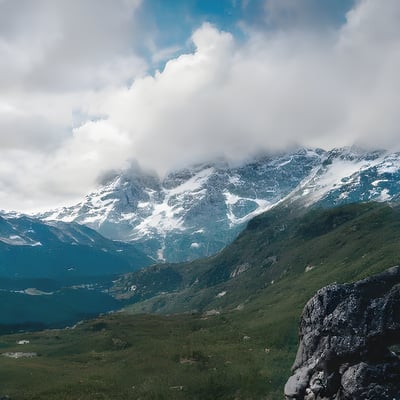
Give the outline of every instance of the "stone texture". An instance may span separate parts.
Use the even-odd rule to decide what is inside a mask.
[[[385,272],[352,284],[334,284],[321,289],[305,306],[301,319],[299,331],[300,342],[295,362],[292,368],[293,374],[285,384],[285,395],[288,400],[296,399],[375,400],[400,400],[400,358],[390,351],[389,347],[400,343],[400,267],[393,267]]]

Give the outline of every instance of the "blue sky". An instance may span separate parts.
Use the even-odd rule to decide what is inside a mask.
[[[155,44],[160,47],[175,47],[180,50],[189,48],[187,42],[193,31],[206,22],[213,24],[220,29],[232,33],[237,40],[246,40],[248,34],[247,29],[271,32],[290,29],[307,30],[313,30],[323,32],[343,24],[347,13],[354,4],[354,0],[338,0],[332,1],[310,0],[273,0],[269,1],[263,0],[145,0],[142,4],[140,14],[144,30],[149,29],[153,31]],[[150,49],[144,49],[146,54]]]
[[[265,1],[261,0],[187,0],[183,1],[165,0],[146,0],[143,4],[142,12],[148,20],[154,20],[156,24],[167,40],[181,40],[189,35],[194,28],[205,22],[213,23],[221,29],[235,32],[238,28],[238,23],[243,22],[251,26],[263,27],[267,29],[278,29],[282,25],[312,24],[320,27],[324,24],[331,25],[336,25],[344,22],[346,13],[355,3],[351,0],[322,1],[318,0]],[[268,2],[272,10],[276,10],[276,14],[268,14]]]
[[[400,103],[400,2],[395,0],[118,0],[0,0],[0,208],[33,211],[73,203],[95,188],[100,178],[109,171],[126,169],[133,163],[160,175],[184,166],[223,157],[238,164],[258,152],[281,150],[292,144],[329,149],[356,143],[368,147],[399,149]]]

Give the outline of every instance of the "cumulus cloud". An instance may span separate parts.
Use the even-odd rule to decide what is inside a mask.
[[[74,161],[72,156],[61,168],[62,155],[66,153],[71,141],[78,143],[74,129],[93,117],[87,115],[88,107],[110,89],[127,85],[147,69],[146,62],[137,50],[147,33],[139,31],[136,22],[142,0],[116,0],[73,2],[58,0],[38,0],[34,2],[26,0],[1,0],[0,6],[0,208],[26,210],[48,206],[56,201],[65,202],[65,195],[84,192],[78,178],[74,184],[74,176],[67,177],[69,172],[68,163]],[[70,182],[55,195],[55,185],[48,184],[57,180]]]
[[[143,38],[135,31],[134,16],[142,0],[105,0],[100,2],[95,0],[86,0],[82,2],[58,0],[38,0],[34,2],[27,0],[4,0],[0,5],[0,89],[13,91],[21,87],[25,90],[54,91],[82,90],[95,87],[99,88],[107,84],[121,84],[134,76],[135,71],[140,65],[140,61],[130,49]]]
[[[204,161],[223,156],[232,161],[240,161],[262,150],[280,149],[293,143],[327,148],[362,143],[374,147],[397,146],[400,117],[397,108],[400,98],[400,30],[398,26],[400,3],[396,0],[359,0],[347,14],[345,22],[335,29],[324,30],[288,29],[248,31],[247,40],[238,42],[233,35],[207,23],[195,30],[191,38],[194,49],[192,53],[183,54],[168,61],[164,69],[153,74],[137,75],[137,68],[125,56],[119,51],[107,73],[107,63],[94,51],[88,62],[78,61],[80,81],[66,79],[57,90],[79,87],[63,97],[43,95],[31,112],[35,117],[46,118],[45,105],[53,98],[59,118],[48,118],[47,122],[55,123],[63,133],[58,141],[51,141],[52,134],[48,133],[49,143],[53,143],[51,152],[30,151],[19,139],[0,141],[5,144],[0,169],[0,200],[3,208],[29,208],[44,207],[55,201],[60,202],[82,195],[95,185],[96,180],[109,169],[125,168],[134,159],[143,167],[155,170],[161,174],[185,164]],[[1,112],[16,115],[11,99],[17,99],[22,109],[27,110],[32,102],[24,103],[18,95],[8,96],[0,105],[0,126],[12,123],[1,117]],[[41,77],[37,72],[23,75],[31,87],[45,85],[40,79],[51,81],[54,77]],[[101,68],[90,78],[91,67],[81,67],[81,63],[87,66],[100,60]],[[7,198],[8,186],[17,194],[14,207]],[[32,130],[31,148],[40,138],[40,129]],[[78,111],[76,120],[63,114],[75,107]],[[86,86],[93,89],[96,80],[102,90],[82,90]],[[265,3],[271,11],[278,3],[271,0]],[[21,72],[28,65],[21,56]],[[43,126],[43,131],[53,132],[54,124],[50,128]],[[24,161],[15,162],[16,155],[24,157]],[[121,68],[116,61],[120,55],[123,60]],[[105,52],[113,56],[113,45]],[[123,42],[124,34],[117,33],[117,37]],[[52,48],[52,40],[42,48]],[[275,8],[275,21],[281,11]],[[16,49],[8,46],[10,53]],[[23,199],[29,196],[29,203]]]
[[[330,148],[334,146],[350,145],[356,142],[376,146],[391,146],[396,143],[400,116],[396,110],[399,98],[399,58],[400,30],[397,24],[400,6],[396,0],[385,0],[384,4],[373,0],[360,1],[348,14],[345,24],[335,31],[321,36],[284,31],[253,34],[245,44],[238,44],[229,33],[222,32],[206,23],[193,34],[194,53],[183,55],[170,61],[162,72],[136,80],[130,88],[111,94],[100,110],[116,128],[128,133],[131,153],[144,166],[155,169],[161,173],[184,163],[200,161],[223,155],[230,159],[244,158],[259,150],[280,148],[295,142],[306,145]]]
[[[139,32],[135,32],[135,17],[142,0],[107,0],[103,1],[87,0],[83,2],[69,2],[61,0],[38,0],[34,2],[26,0],[3,0],[0,4],[0,142],[3,147],[12,146],[32,146],[48,148],[49,144],[60,145],[74,124],[78,112],[82,114],[87,107],[87,102],[92,95],[111,87],[118,87],[125,85],[146,69],[146,62],[134,51],[135,43],[140,41]]]

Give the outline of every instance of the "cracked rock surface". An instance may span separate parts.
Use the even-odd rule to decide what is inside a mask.
[[[307,303],[302,314],[299,330],[299,345],[296,359],[292,368],[293,374],[285,384],[285,396],[287,400],[332,400],[400,400],[400,357],[391,349],[400,344],[400,267],[396,266],[382,273],[352,284],[332,284],[318,291]]]

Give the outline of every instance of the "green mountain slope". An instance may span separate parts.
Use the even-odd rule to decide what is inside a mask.
[[[334,281],[348,281],[371,274],[399,262],[398,247],[400,236],[400,207],[384,204],[366,203],[349,205],[327,210],[313,210],[304,215],[295,210],[283,207],[266,213],[250,221],[246,230],[229,246],[215,256],[190,263],[172,265],[154,266],[125,276],[115,285],[116,296],[128,298],[135,304],[128,309],[134,312],[154,312],[163,313],[190,312],[202,312],[213,309],[220,311],[232,310],[258,297],[273,298],[277,290],[286,282],[290,284],[294,279],[310,283],[309,288],[305,285],[305,296],[311,296],[318,281],[320,285]]]

